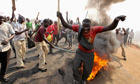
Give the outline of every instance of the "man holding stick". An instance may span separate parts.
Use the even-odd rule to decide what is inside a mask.
[[[48,69],[45,69],[46,59],[47,53],[48,55],[49,50],[46,43],[48,43],[53,49],[53,45],[49,42],[46,40],[46,35],[45,37],[46,29],[49,25],[49,20],[48,19],[44,19],[43,24],[39,29],[37,32],[37,33],[34,39],[37,50],[39,54],[39,70],[42,72],[44,72]]]
[[[83,20],[82,25],[68,25],[64,19],[61,13],[59,12],[57,12],[57,17],[60,18],[61,21],[63,26],[66,28],[72,29],[73,31],[78,32],[78,38],[79,46],[76,52],[76,55],[74,59],[73,74],[74,79],[73,84],[84,84],[89,76],[92,70],[94,57],[94,45],[93,47],[95,37],[97,33],[99,33],[109,31],[115,29],[118,24],[119,20],[124,21],[126,16],[123,15],[121,16],[116,17],[112,23],[110,25],[106,26],[91,26],[91,21],[89,19],[85,19]],[[79,69],[82,63],[84,64],[83,66],[84,70],[83,68],[83,74],[80,73]]]

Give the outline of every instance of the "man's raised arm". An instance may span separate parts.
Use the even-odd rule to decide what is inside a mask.
[[[72,26],[67,23],[66,22],[63,17],[61,13],[59,12],[57,12],[57,16],[61,21],[62,25],[66,28],[72,29]]]
[[[124,21],[126,16],[122,15],[117,17],[116,17],[113,22],[109,25],[104,27],[102,31],[103,32],[115,29],[117,27],[118,23],[120,20],[123,21]]]

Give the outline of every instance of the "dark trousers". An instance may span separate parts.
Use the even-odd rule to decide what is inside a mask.
[[[3,76],[7,73],[6,72],[10,58],[11,49],[7,50],[9,51],[4,52],[0,52],[0,58],[1,68],[0,73],[0,77],[5,77]]]
[[[73,75],[74,79],[75,80],[80,83],[81,82],[86,81],[90,74],[92,70],[93,66],[94,57],[94,53],[93,52],[89,53],[86,53],[82,51],[79,49],[76,51],[76,55],[74,59],[73,71]],[[82,72],[78,69],[80,68],[82,63],[83,63],[83,72],[81,73]]]
[[[72,34],[67,34],[67,40],[69,44],[69,47],[72,47]]]
[[[13,40],[10,40],[10,44],[14,53],[15,53],[15,58],[16,56],[16,50],[15,49]]]
[[[56,44],[57,43],[59,38],[59,34],[55,35],[53,35],[53,42],[55,46]]]
[[[53,49],[49,44],[49,52],[50,54],[53,53]],[[52,43],[52,42],[51,41],[51,43]]]
[[[61,33],[61,34],[56,43],[56,46],[60,40],[64,37],[65,39],[65,45],[67,41],[67,35],[65,33]]]

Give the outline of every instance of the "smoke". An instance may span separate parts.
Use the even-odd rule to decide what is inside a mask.
[[[88,0],[87,6],[84,8],[89,9],[93,8],[97,9],[98,13],[98,17],[97,17],[99,20],[99,24],[98,22],[94,21],[92,21],[92,25],[96,25],[98,23],[98,25],[108,25],[110,22],[110,18],[107,14],[107,13],[105,12],[109,10],[111,5],[114,4],[119,3],[124,1],[126,0]],[[91,20],[93,19],[90,17],[88,17],[92,19]]]
[[[97,52],[98,56],[100,56],[100,57],[105,55],[106,53],[109,57],[110,54],[115,53],[120,46],[120,44],[116,37],[115,33],[108,31],[110,32],[106,32],[102,33],[96,35],[96,37],[94,41],[94,51]]]
[[[108,10],[110,10],[111,5],[125,1],[126,0],[88,0],[87,6],[84,8],[89,9],[93,9],[93,8],[97,10],[97,17],[99,21],[93,20],[93,17],[96,17],[94,16],[89,15],[88,17],[91,19],[93,27],[94,26],[101,25],[105,26],[110,24],[112,22],[110,22],[111,20],[107,13]],[[94,48],[96,52],[97,52],[99,56],[103,56],[105,54],[109,55],[116,52],[119,47],[119,42],[116,38],[116,37],[115,33],[109,32],[104,32],[106,33],[101,33],[97,35],[96,36],[94,43]]]

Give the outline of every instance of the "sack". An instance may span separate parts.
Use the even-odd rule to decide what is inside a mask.
[[[31,48],[35,47],[35,43],[29,38],[27,38],[28,44],[28,48]]]
[[[53,39],[53,35],[49,34],[47,37],[47,39],[50,43]]]

